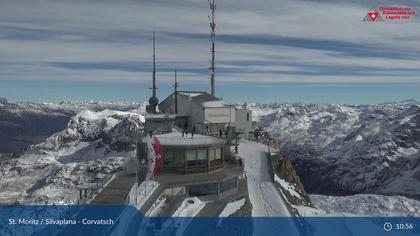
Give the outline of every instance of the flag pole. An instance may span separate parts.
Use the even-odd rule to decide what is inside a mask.
[[[157,173],[157,158],[158,156],[156,154],[156,149],[154,149],[155,153],[155,166],[153,174],[153,187],[155,187],[155,176]],[[156,142],[156,138],[155,136],[153,140]]]
[[[147,138],[146,141],[147,143],[146,147],[147,159],[148,167],[149,165],[149,155],[148,157],[149,153],[149,149],[148,151],[149,147],[148,143],[149,141],[147,139],[149,138],[147,135],[146,138]],[[147,183],[148,179],[146,174],[145,183],[144,196],[148,195],[147,194]]]
[[[139,167],[138,154],[138,126],[136,122],[136,129],[135,144],[135,152],[136,170],[136,181],[135,196],[136,194],[135,201],[137,207],[138,201],[138,188],[139,184],[138,171]],[[131,118],[131,115],[130,116]]]

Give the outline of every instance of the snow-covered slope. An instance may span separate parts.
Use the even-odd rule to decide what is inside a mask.
[[[261,114],[255,126],[263,128],[279,141],[279,145],[283,156],[292,160],[297,171],[307,191],[311,193],[332,194],[373,193],[415,195],[420,196],[420,103],[413,101],[406,102],[371,105],[349,105],[289,104],[278,104],[262,105],[254,104],[251,108]]]
[[[247,178],[248,190],[252,206],[252,216],[290,216],[290,214],[283,199],[281,198],[280,193],[273,184],[270,177],[268,158],[266,156],[267,146],[258,143],[242,141],[239,146],[241,153],[241,157],[244,161],[245,170]]]
[[[40,144],[30,146],[26,152],[20,157],[0,162],[0,190],[0,202],[47,203],[69,203],[73,201],[76,188],[82,184],[91,182],[104,176],[104,174],[114,172],[122,169],[125,157],[133,156],[136,128],[142,126],[145,117],[137,113],[106,110],[96,112],[85,109],[72,118],[65,129],[53,135]]]

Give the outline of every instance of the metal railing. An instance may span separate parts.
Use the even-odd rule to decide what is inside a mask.
[[[77,197],[76,202],[79,204],[83,204],[87,203],[91,200],[93,200],[96,195],[100,193],[103,189],[115,176],[119,175],[122,171],[117,172],[104,174],[106,175],[102,178],[94,182],[88,183],[87,183],[83,186],[78,187],[77,190]]]

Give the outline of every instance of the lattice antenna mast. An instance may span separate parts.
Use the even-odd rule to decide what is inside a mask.
[[[211,84],[211,95],[215,97],[215,45],[216,33],[215,29],[216,29],[215,17],[216,5],[214,1],[215,0],[208,0],[210,8],[210,12],[209,16],[210,24],[211,44],[211,64],[209,69]]]

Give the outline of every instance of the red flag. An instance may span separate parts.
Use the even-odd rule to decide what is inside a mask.
[[[154,171],[154,175],[156,175],[157,171],[160,169],[162,160],[163,158],[163,148],[160,143],[159,139],[155,137],[154,140],[154,148],[156,156],[156,162]]]

